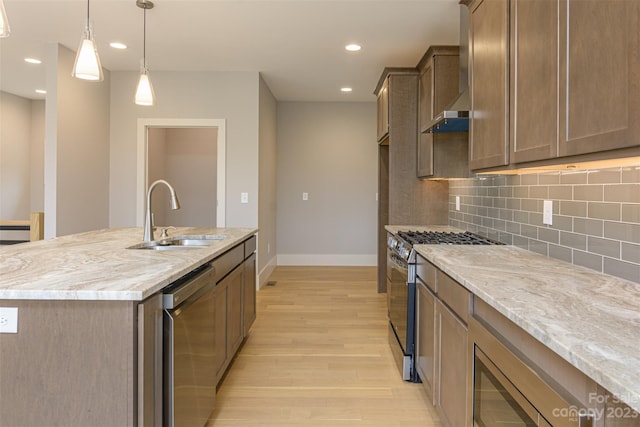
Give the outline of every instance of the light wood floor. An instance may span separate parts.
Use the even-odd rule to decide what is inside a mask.
[[[217,394],[216,407],[208,426],[276,427],[281,426],[340,426],[421,427],[440,426],[437,416],[429,403],[421,385],[402,381],[390,351],[387,337],[386,294],[376,293],[376,267],[278,267],[270,279],[277,281],[276,286],[264,286],[257,295],[257,318],[247,340],[237,356]]]

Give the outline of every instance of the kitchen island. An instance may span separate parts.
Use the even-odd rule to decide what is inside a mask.
[[[423,257],[482,301],[512,322],[608,391],[613,400],[623,402],[636,411],[640,411],[640,354],[637,349],[640,326],[640,285],[615,277],[540,255],[512,246],[418,245],[414,249]],[[640,425],[637,413],[619,411],[627,416],[628,425]]]
[[[217,235],[223,237],[207,246],[162,251],[126,248],[142,242],[142,228],[119,228],[95,231],[7,247],[0,249],[0,308],[18,308],[17,333],[0,333],[0,425],[42,426],[46,425],[111,426],[155,425],[163,410],[153,403],[158,400],[157,374],[157,346],[162,339],[161,290],[179,278],[220,256],[253,236],[258,230],[250,228],[229,229],[219,228],[180,228],[171,231],[171,235]]]

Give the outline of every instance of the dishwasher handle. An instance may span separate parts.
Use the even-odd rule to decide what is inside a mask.
[[[175,309],[203,288],[215,280],[215,268],[212,264],[207,266],[179,280],[168,286],[163,292],[163,309]]]

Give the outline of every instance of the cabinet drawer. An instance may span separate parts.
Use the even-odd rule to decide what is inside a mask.
[[[418,255],[416,262],[416,273],[419,278],[426,284],[433,293],[437,293],[436,278],[436,267],[424,258]]]
[[[470,309],[471,299],[471,293],[466,289],[440,270],[437,270],[438,296],[463,322],[467,323]]]
[[[257,240],[255,236],[252,236],[244,242],[244,257],[245,259],[249,257],[252,253],[256,251],[256,240]]]
[[[229,273],[244,260],[244,244],[239,244],[222,255],[214,260],[213,264],[215,268],[215,278],[216,284]]]

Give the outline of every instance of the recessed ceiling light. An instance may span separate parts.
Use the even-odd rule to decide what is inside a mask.
[[[25,58],[24,61],[28,63],[35,64],[41,64],[42,62],[43,61],[33,58]]]
[[[35,92],[39,94],[46,94],[47,92],[46,90],[38,89],[36,89]]]
[[[340,90],[343,92],[352,92],[353,89],[350,87],[342,87]]]
[[[110,45],[112,48],[119,49],[127,49],[127,45],[119,42],[114,42],[110,43]]]
[[[345,46],[345,49],[348,51],[355,52],[361,50],[361,46],[357,44],[349,44]]]

